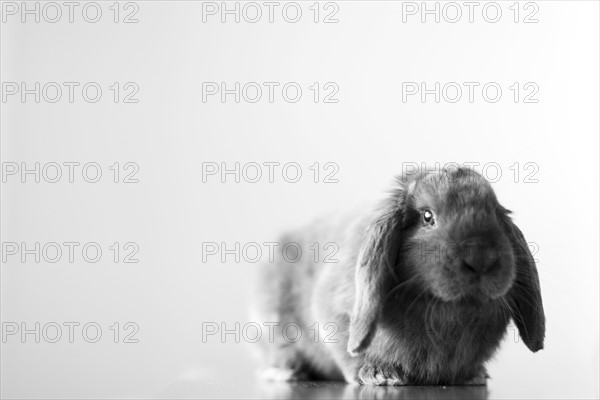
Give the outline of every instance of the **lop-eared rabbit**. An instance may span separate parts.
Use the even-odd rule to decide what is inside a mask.
[[[263,377],[271,380],[342,379],[350,383],[373,385],[484,385],[488,376],[484,365],[497,348],[512,318],[524,343],[533,353],[543,348],[545,321],[537,270],[524,236],[513,222],[507,209],[500,205],[490,184],[479,174],[469,169],[460,168],[396,177],[394,188],[375,212],[365,212],[342,220],[324,219],[308,229],[284,236],[281,242],[298,244],[303,251],[297,254],[297,247],[287,246],[287,255],[261,267],[258,291],[257,318],[273,331],[261,337],[264,365]]]

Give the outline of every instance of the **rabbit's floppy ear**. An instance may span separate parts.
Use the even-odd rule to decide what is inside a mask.
[[[543,308],[539,279],[535,262],[522,233],[507,214],[511,211],[504,210],[501,216],[505,231],[511,243],[515,257],[516,269],[516,276],[515,281],[507,296],[511,307],[512,318],[517,326],[521,337],[528,348],[533,352],[542,349],[545,335],[545,316]]]
[[[349,338],[347,350],[353,356],[358,355],[368,347],[375,333],[376,324],[385,294],[386,286],[394,275],[394,268],[398,261],[399,256],[405,192],[404,187],[395,191],[372,221],[367,229],[366,235],[355,266],[355,299],[350,321]]]

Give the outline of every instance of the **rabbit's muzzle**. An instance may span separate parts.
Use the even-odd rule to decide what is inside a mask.
[[[413,252],[412,260],[413,270],[423,277],[422,282],[436,297],[446,301],[451,301],[466,297],[487,298],[497,298],[505,294],[513,283],[515,276],[514,256],[509,241],[501,234],[478,237],[471,237],[459,242],[445,238],[440,240],[441,245],[437,247],[437,252],[427,251]],[[424,248],[426,244],[422,243],[416,248]]]

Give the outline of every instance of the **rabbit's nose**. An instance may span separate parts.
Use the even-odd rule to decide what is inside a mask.
[[[499,257],[499,252],[495,247],[489,246],[473,245],[463,246],[461,253],[461,268],[464,272],[469,273],[482,274],[489,270],[496,262]]]
[[[460,267],[463,272],[469,274],[479,274],[479,269],[471,265],[463,260]]]

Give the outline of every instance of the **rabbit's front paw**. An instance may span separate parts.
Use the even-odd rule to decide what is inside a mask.
[[[358,383],[366,385],[387,386],[399,386],[405,384],[402,378],[402,371],[397,367],[377,365],[368,363],[362,366],[358,372]]]

